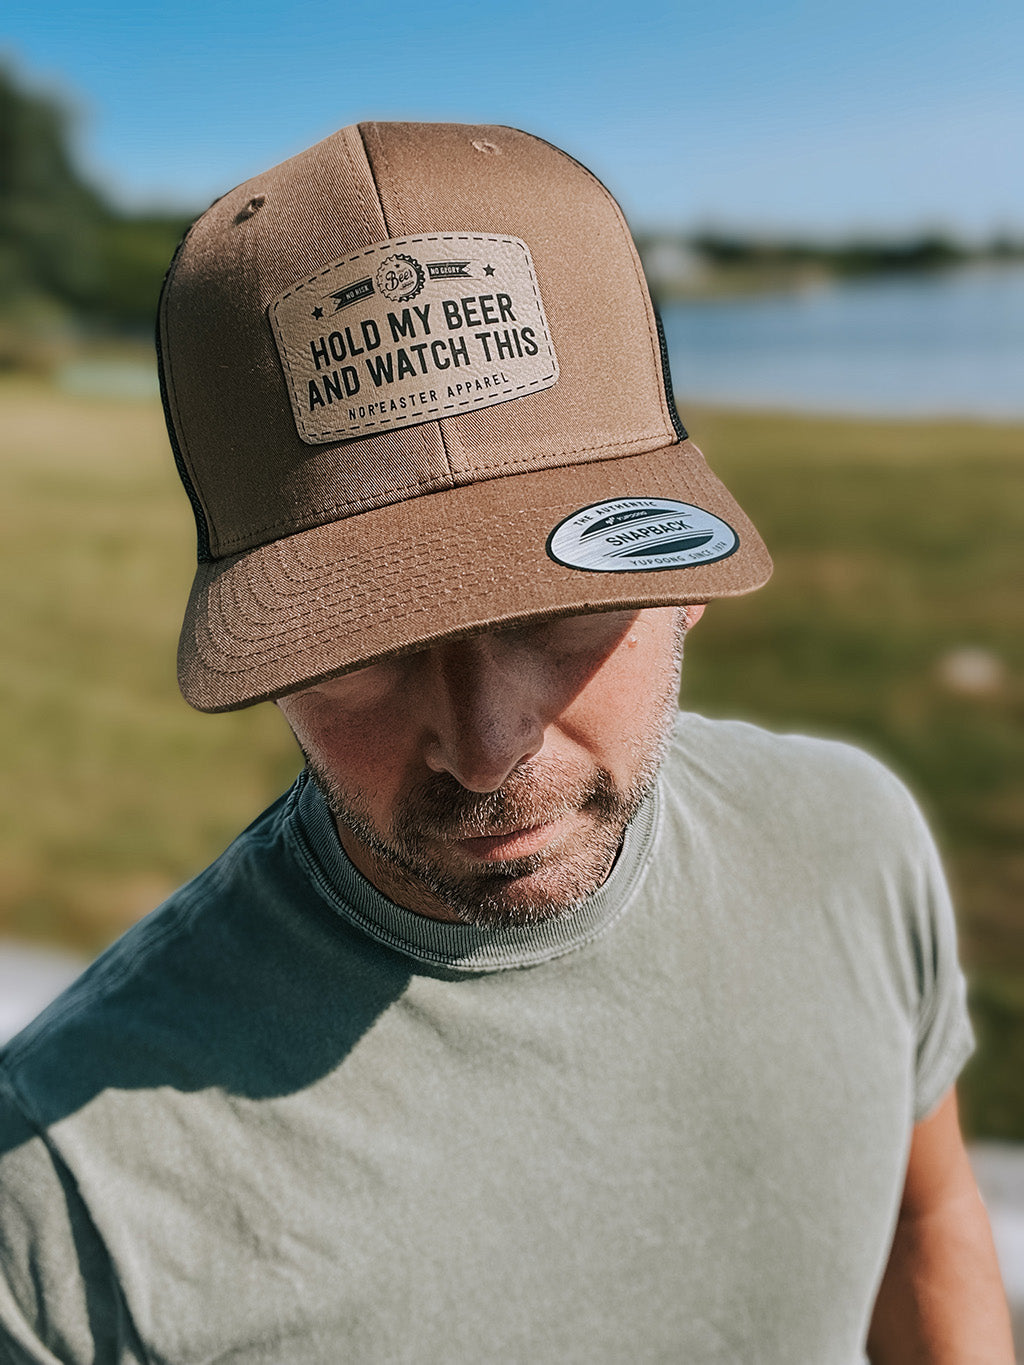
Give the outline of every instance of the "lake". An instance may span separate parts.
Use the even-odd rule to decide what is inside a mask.
[[[676,395],[685,418],[687,401],[865,415],[929,416],[946,414],[997,419],[1024,419],[1024,266],[982,266],[930,275],[827,284],[806,291],[667,304],[662,309]]]
[[[1024,266],[972,267],[940,274],[828,284],[803,291],[670,304],[662,308],[676,394],[685,417],[687,402],[870,415],[934,416],[943,414],[1024,420]],[[79,358],[62,367],[57,380],[67,391],[127,399],[149,399],[157,393],[155,364],[128,360]]]

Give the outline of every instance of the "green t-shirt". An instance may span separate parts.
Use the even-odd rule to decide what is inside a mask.
[[[633,823],[608,882],[574,916],[537,927],[493,930],[437,923],[387,903],[347,862],[318,791],[304,776],[207,870],[118,942],[2,1055],[0,1118],[0,1358],[5,1362],[333,1365],[343,1362],[694,1362],[848,1365],[858,1363],[898,1209],[911,1127],[949,1088],[971,1047],[951,911],[930,837],[904,788],[872,760],[848,747],[683,716],[655,795]]]

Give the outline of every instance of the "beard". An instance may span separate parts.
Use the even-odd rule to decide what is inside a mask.
[[[606,880],[621,847],[625,831],[655,785],[677,714],[679,674],[686,623],[682,613],[674,650],[674,664],[643,732],[632,743],[629,782],[620,788],[611,772],[601,766],[572,766],[537,757],[514,768],[500,788],[484,793],[467,790],[448,772],[435,773],[405,794],[385,830],[378,829],[358,800],[305,750],[307,767],[340,829],[357,837],[370,857],[372,883],[379,877],[392,899],[403,905],[403,891],[414,905],[425,890],[456,922],[494,928],[529,925],[572,914]],[[505,860],[475,860],[457,845],[460,840],[529,829],[561,821],[565,830],[536,853]]]
[[[655,784],[663,745],[625,791],[620,791],[609,771],[598,767],[587,778],[533,763],[523,764],[496,792],[469,792],[447,773],[436,774],[408,794],[384,835],[376,830],[362,811],[338,789],[332,778],[307,758],[307,764],[336,821],[356,835],[398,888],[423,889],[446,907],[457,922],[495,927],[530,924],[571,913],[607,879],[626,829]],[[568,820],[574,824],[569,833],[536,852],[523,857],[474,863],[453,856],[451,842]]]

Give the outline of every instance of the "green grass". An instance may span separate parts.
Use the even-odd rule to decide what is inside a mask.
[[[0,439],[4,447],[2,513],[4,612],[10,644],[2,681],[1,737],[10,775],[0,800],[0,838],[5,872],[0,897],[0,932],[59,941],[92,951],[201,867],[285,785],[297,768],[294,745],[273,707],[214,719],[191,712],[177,693],[174,672],[176,637],[193,567],[194,530],[190,510],[177,482],[157,404],[87,401],[20,384],[0,387]]]
[[[686,410],[687,424],[768,540],[778,567],[768,588],[748,598],[713,604],[688,645],[683,703],[706,714],[741,715],[770,725],[853,739],[892,764],[916,791],[936,828],[958,896],[963,951],[973,982],[973,1011],[983,1045],[962,1083],[967,1121],[976,1134],[1024,1138],[1024,937],[1018,910],[1024,885],[1024,705],[1024,609],[1019,550],[1024,534],[1024,427],[960,423],[874,422]],[[0,932],[94,950],[202,866],[285,785],[298,767],[294,745],[274,707],[209,718],[188,710],[174,682],[174,645],[192,571],[193,519],[177,482],[156,404],[91,401],[13,380],[0,386],[4,621],[8,635],[0,728],[10,776],[0,799]],[[939,664],[949,650],[981,646],[1003,662],[1006,679],[987,695],[959,695],[944,685]]]
[[[713,604],[690,643],[684,680],[684,704],[707,714],[743,715],[772,726],[851,739],[887,761],[913,788],[936,829],[958,902],[963,956],[972,982],[972,1012],[982,1044],[961,1085],[966,1121],[975,1134],[1024,1139],[1024,926],[1020,920],[1024,878],[1024,580],[1024,427],[961,423],[876,422],[687,411],[692,433],[758,526],[776,557],[776,573],[766,589],[743,600]],[[941,663],[950,650],[982,647],[1004,663],[1005,680],[987,695],[961,695],[944,686]]]

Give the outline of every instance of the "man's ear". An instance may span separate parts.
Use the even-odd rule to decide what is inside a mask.
[[[683,607],[682,611],[687,631],[691,629],[700,619],[704,612],[706,607],[706,603],[699,604],[690,604]]]

